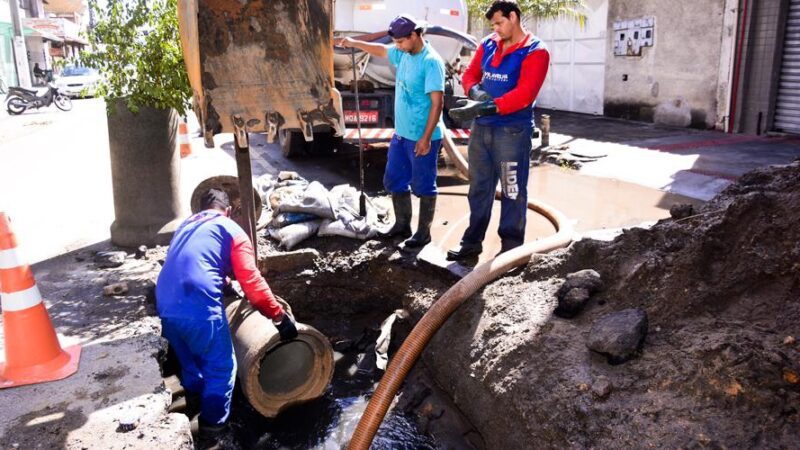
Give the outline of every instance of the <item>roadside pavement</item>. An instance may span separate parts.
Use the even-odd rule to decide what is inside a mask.
[[[568,151],[587,156],[601,156],[597,161],[586,164],[578,171],[582,174],[625,181],[666,192],[678,194],[706,201],[709,200],[741,175],[756,168],[776,164],[787,164],[800,156],[800,136],[751,136],[655,125],[654,124],[573,113],[537,109],[537,124],[541,124],[541,114],[551,115],[551,130],[550,144],[554,147],[566,147]]]

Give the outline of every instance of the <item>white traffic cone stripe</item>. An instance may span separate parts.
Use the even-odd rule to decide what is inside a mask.
[[[12,269],[24,265],[15,247],[11,249],[0,250],[0,269]]]
[[[21,311],[37,305],[42,302],[42,297],[36,285],[35,285],[25,290],[12,293],[0,292],[0,302],[2,305],[2,310],[5,312]]]

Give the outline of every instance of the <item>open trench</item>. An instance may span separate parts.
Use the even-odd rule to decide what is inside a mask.
[[[322,397],[284,410],[274,419],[265,418],[249,403],[237,380],[229,426],[220,439],[223,448],[300,449],[308,448],[339,449],[348,442],[383,372],[376,367],[375,347],[382,322],[396,311],[407,309],[412,302],[434,300],[457,280],[449,272],[398,252],[391,243],[372,241],[364,243],[341,238],[309,240],[309,247],[315,248],[323,255],[313,265],[265,273],[274,292],[289,302],[298,321],[314,327],[327,337],[334,349],[334,378]],[[386,449],[485,448],[481,436],[430,376],[423,363],[417,365],[400,391],[398,399],[378,432],[372,448]],[[392,328],[389,356],[400,346],[413,325],[409,318],[397,320]],[[177,373],[175,362],[167,360],[165,375]],[[269,245],[262,241],[261,248]]]

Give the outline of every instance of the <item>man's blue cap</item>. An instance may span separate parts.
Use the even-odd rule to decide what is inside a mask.
[[[408,36],[416,29],[421,27],[412,16],[403,14],[405,15],[400,15],[393,19],[389,27],[388,34],[393,38],[403,38]]]

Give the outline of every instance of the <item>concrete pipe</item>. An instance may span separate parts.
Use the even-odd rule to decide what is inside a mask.
[[[277,331],[272,322],[250,306],[249,302],[244,300],[231,303],[225,310],[230,326],[238,367],[238,376],[243,392],[253,407],[266,417],[270,418],[275,417],[284,409],[290,406],[321,397],[332,380],[334,364],[332,348],[327,338],[321,333],[309,325],[297,323],[298,337],[290,342],[281,342]]]
[[[111,240],[114,244],[125,247],[150,246],[161,244],[168,244],[175,230],[180,223],[181,205],[179,191],[180,167],[180,156],[176,147],[177,113],[173,110],[142,107],[138,114],[130,113],[123,99],[108,103],[113,112],[107,117],[108,127],[115,219],[110,230]]]

